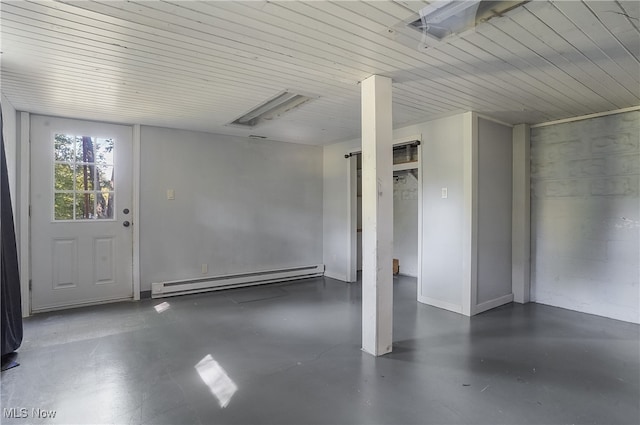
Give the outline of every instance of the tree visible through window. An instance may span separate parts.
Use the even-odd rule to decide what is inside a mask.
[[[114,140],[87,136],[78,136],[63,134],[56,134],[54,138],[54,220],[78,220],[113,219],[115,197],[114,176]]]

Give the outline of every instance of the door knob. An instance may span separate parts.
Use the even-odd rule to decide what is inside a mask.
[[[124,227],[128,227],[130,226],[130,222],[128,221],[124,221],[123,224]]]

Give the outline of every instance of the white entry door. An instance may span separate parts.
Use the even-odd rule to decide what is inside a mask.
[[[132,127],[38,116],[31,116],[31,200],[32,312],[131,298],[133,294],[132,273]]]

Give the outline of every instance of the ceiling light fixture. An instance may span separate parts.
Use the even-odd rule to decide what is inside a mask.
[[[501,0],[497,1],[485,0],[434,0],[419,11],[419,18],[406,24],[424,34],[421,47],[429,47],[451,36],[465,32],[492,18],[500,16],[529,1],[507,1]]]
[[[477,9],[480,0],[436,0],[420,10],[420,17],[427,21],[434,24],[441,23],[446,20],[463,12],[468,9],[475,8]]]
[[[272,120],[279,117],[293,109],[298,107],[312,99],[312,97],[292,92],[285,91],[261,104],[251,110],[233,121],[229,124],[247,127],[253,127],[264,121]]]

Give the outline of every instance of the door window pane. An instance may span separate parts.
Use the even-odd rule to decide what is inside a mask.
[[[95,219],[95,194],[91,193],[76,193],[76,198],[75,219],[80,220]]]
[[[55,161],[75,162],[76,158],[75,143],[75,137],[68,135],[56,134],[54,139],[55,155]]]
[[[114,175],[113,173],[114,169],[113,165],[107,165],[97,164],[96,167],[98,186],[100,190],[114,190]]]
[[[96,208],[96,219],[113,219],[114,203],[115,197],[114,192],[98,192],[98,196]]]
[[[114,139],[107,139],[97,138],[94,149],[95,149],[95,162],[102,164],[113,164],[113,157]]]
[[[94,176],[95,165],[91,164],[82,164],[76,166],[76,185],[75,189],[79,191],[87,191],[94,190],[95,187]]]
[[[115,197],[114,186],[114,154],[115,140],[111,138],[99,138],[83,135],[56,134],[54,138],[54,165],[53,170],[54,220],[79,220],[114,219],[114,201]]]
[[[74,216],[74,197],[73,193],[56,193],[54,197],[55,208],[54,211],[54,218],[57,220],[73,220]]]
[[[55,190],[74,191],[74,175],[75,167],[69,164],[64,164],[56,163],[54,166],[54,182]]]

